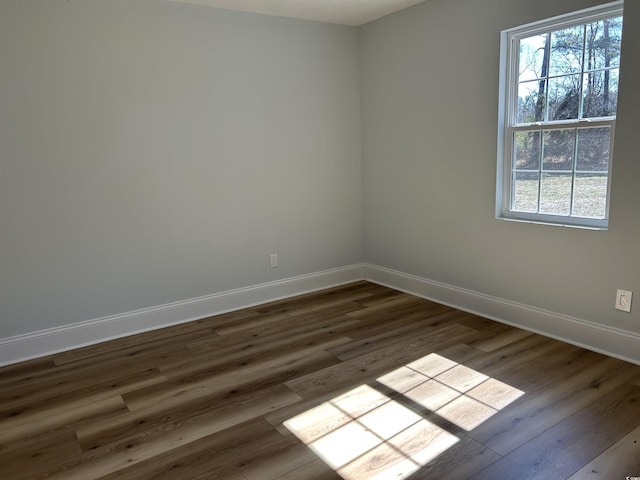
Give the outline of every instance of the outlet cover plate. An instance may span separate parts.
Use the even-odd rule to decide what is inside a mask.
[[[632,293],[633,292],[629,291],[618,289],[617,291],[615,308],[622,311],[629,312],[631,311]]]

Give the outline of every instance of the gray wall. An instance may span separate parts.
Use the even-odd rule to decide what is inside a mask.
[[[620,102],[615,152],[610,230],[602,232],[495,221],[496,128],[499,33],[502,29],[595,4],[598,0],[432,0],[359,29],[224,11],[156,0],[1,0],[0,5],[0,338],[365,261],[378,265],[611,326],[640,332],[640,256],[636,247],[640,232],[640,164],[636,157],[640,97],[633,87],[640,84],[640,3],[629,1],[626,6]],[[615,288],[636,290],[636,305],[631,315],[613,311]],[[268,254],[279,252],[281,267],[269,269]]]
[[[640,201],[638,147],[640,95],[636,89],[640,82],[640,1],[626,1],[621,82],[616,137],[609,230],[603,232],[501,221],[494,218],[495,208],[499,38],[500,30],[601,3],[593,0],[429,0],[420,5],[365,26],[361,32],[365,230],[365,256],[368,262],[419,276],[610,326],[640,333]],[[636,297],[632,315],[613,310],[616,287],[635,291]]]
[[[356,263],[362,261],[362,207],[358,31],[354,28],[239,13],[155,0],[1,0],[0,5],[0,338]],[[279,253],[280,268],[269,269],[268,254]]]

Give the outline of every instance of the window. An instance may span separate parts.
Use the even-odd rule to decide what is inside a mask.
[[[502,32],[501,46],[500,100],[498,152],[497,218],[603,229],[607,228],[611,165],[616,115],[622,27],[622,2],[617,2]]]

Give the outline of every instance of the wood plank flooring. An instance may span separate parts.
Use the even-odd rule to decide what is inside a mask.
[[[359,282],[0,368],[0,480],[64,479],[69,480],[181,480],[206,479],[239,480],[473,479],[616,480],[640,475],[640,367],[367,282]]]

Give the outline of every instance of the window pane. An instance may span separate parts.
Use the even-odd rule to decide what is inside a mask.
[[[606,211],[607,187],[607,175],[577,174],[575,179],[574,192],[574,196],[573,215],[578,216],[592,218],[604,218]]]
[[[548,107],[549,111],[548,118],[549,121],[569,119],[578,119],[581,76],[580,74],[576,74],[549,79],[549,103]]]
[[[598,69],[607,68],[611,66],[618,66],[620,62],[620,50],[622,31],[622,17],[614,18],[592,23],[586,25],[586,41],[585,64],[585,70]]]
[[[539,170],[541,149],[541,145],[540,141],[541,135],[540,131],[523,131],[514,133],[515,168],[519,170]]]
[[[609,70],[585,73],[583,90],[584,92],[584,97],[583,118],[590,118],[604,116],[615,116],[617,109],[618,83],[619,72],[617,68]]]
[[[560,75],[565,75],[571,73],[581,72],[582,68],[582,63],[584,40],[584,26],[580,25],[566,29],[552,32],[551,37],[551,44],[549,73],[551,76]]]
[[[531,173],[515,172],[513,175],[513,186],[514,190],[513,195],[513,201],[512,210],[527,212],[537,212],[538,205],[539,177],[539,173]]]
[[[609,164],[611,127],[599,127],[597,128],[582,128],[578,129],[577,146],[577,170],[590,171],[608,171]]]
[[[518,100],[517,123],[530,123],[544,120],[545,93],[546,87],[546,81],[541,81],[525,82],[518,85]]]
[[[563,129],[557,130],[545,131],[543,137],[543,146],[544,150],[543,165],[543,170],[573,170],[575,139],[575,129]]]
[[[569,215],[571,204],[571,192],[572,174],[560,174],[546,173],[542,175],[540,193],[540,213],[560,215]]]
[[[546,76],[546,72],[543,74],[543,65],[546,41],[548,36],[544,34],[525,38],[520,40],[519,67],[519,82],[531,80]]]

